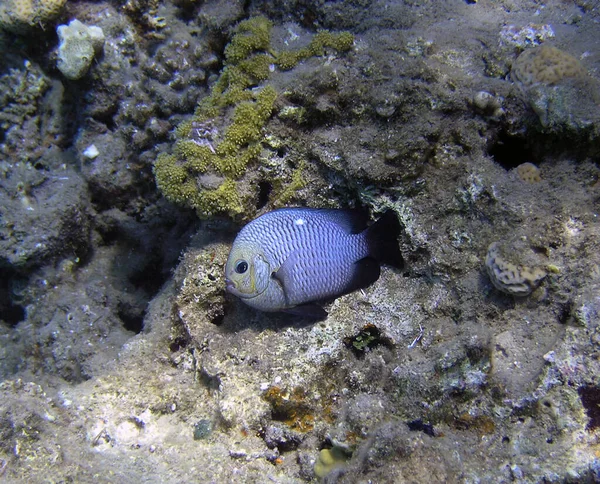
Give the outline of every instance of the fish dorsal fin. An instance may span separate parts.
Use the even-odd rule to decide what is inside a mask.
[[[342,210],[338,209],[323,209],[319,211],[324,217],[342,228],[347,233],[356,234],[361,232],[367,228],[368,220],[367,214],[362,211],[354,209],[346,209]]]

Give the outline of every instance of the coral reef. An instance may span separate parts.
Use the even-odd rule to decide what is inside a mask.
[[[24,61],[21,65],[10,66],[0,77],[0,126],[4,131],[5,144],[10,144],[12,138],[11,131],[18,131],[28,119],[39,113],[44,94],[50,89],[51,81],[44,73],[39,66],[28,61]],[[8,154],[7,146],[3,146],[4,155]],[[14,143],[23,139],[17,135]]]
[[[55,176],[48,176],[25,161],[12,164],[3,163],[4,184],[0,197],[3,209],[0,224],[0,267],[35,267],[50,259],[66,254],[75,254],[82,255],[88,250],[90,225],[88,216],[89,204],[87,192],[80,176],[71,168],[65,168]],[[57,198],[61,198],[61,203],[56,203]]]
[[[290,70],[299,62],[310,57],[323,55],[326,49],[332,48],[342,52],[352,48],[353,36],[348,33],[333,34],[328,32],[320,32],[314,36],[308,48],[294,52],[282,52],[273,58],[269,52],[271,39],[272,22],[263,17],[255,17],[239,23],[231,40],[225,49],[225,66],[210,95],[202,100],[192,120],[182,123],[177,130],[177,140],[173,154],[162,154],[157,158],[154,169],[158,187],[169,200],[194,208],[201,217],[224,213],[232,217],[251,218],[256,210],[259,183],[244,181],[251,191],[242,190],[239,185],[240,180],[245,174],[248,166],[259,158],[264,137],[263,130],[273,111],[277,93],[270,84],[256,90],[257,85],[269,78],[272,64]],[[303,186],[301,181],[293,180],[282,195],[284,201],[289,199],[289,186]]]
[[[513,24],[505,25],[500,32],[500,37],[503,43],[523,49],[532,46],[539,45],[546,41],[555,37],[555,32],[551,25],[547,24],[536,24],[530,23],[522,27],[519,27]]]
[[[600,135],[600,117],[597,106],[600,101],[600,82],[590,77],[580,61],[571,55],[555,47],[543,45],[538,47],[527,49],[515,60],[511,70],[511,77],[518,82],[531,106],[545,129],[552,132],[563,131],[580,132],[582,128],[589,129],[588,137],[593,139]],[[585,104],[578,102],[582,95],[592,101]]]
[[[597,82],[600,60],[593,50],[600,12],[594,2],[370,2],[177,0],[67,1],[61,23],[74,18],[103,29],[104,50],[81,81],[73,82],[56,70],[57,44],[54,27],[45,23],[29,37],[0,31],[0,381],[0,478],[10,482],[114,482],[312,482],[431,482],[597,482],[600,381],[600,251]],[[324,207],[354,207],[368,210],[373,219],[389,208],[397,213],[403,229],[398,241],[408,264],[402,271],[384,266],[377,284],[325,303],[329,318],[316,324],[290,315],[258,313],[224,292],[223,264],[242,221],[284,203]],[[570,53],[586,73],[547,82],[552,65],[537,82],[527,69],[519,81],[520,64],[543,52],[551,35],[556,49]]]

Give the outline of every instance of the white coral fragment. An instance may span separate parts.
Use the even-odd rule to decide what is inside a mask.
[[[73,20],[67,25],[60,25],[57,29],[57,33],[60,41],[58,52],[57,67],[65,77],[72,80],[76,80],[81,78],[86,74],[90,67],[95,56],[102,50],[104,43],[104,35],[102,30],[96,26],[87,26],[77,20]]]

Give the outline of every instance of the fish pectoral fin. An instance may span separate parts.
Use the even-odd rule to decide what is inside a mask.
[[[278,281],[283,291],[286,304],[290,305],[290,294],[293,294],[294,288],[294,283],[293,272],[298,262],[298,250],[289,255],[285,261],[281,265],[278,270],[272,273],[272,278]]]
[[[322,307],[315,303],[307,303],[283,310],[283,312],[294,315],[313,320],[320,321],[326,319],[328,314]]]

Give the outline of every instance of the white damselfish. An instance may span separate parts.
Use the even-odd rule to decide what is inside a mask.
[[[285,208],[266,213],[248,224],[240,232],[233,243],[225,269],[227,291],[239,297],[246,304],[259,310],[271,312],[282,311],[322,320],[328,314],[314,302],[333,298],[367,286],[376,281],[380,274],[380,264],[385,263],[397,267],[403,266],[397,239],[400,229],[398,219],[393,211],[387,211],[377,222],[367,227],[366,217],[360,212],[353,210],[297,208]]]

